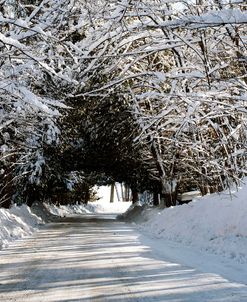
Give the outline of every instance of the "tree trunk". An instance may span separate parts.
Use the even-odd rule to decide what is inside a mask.
[[[115,183],[111,184],[110,200],[110,203],[113,203],[114,201],[114,193]]]
[[[159,193],[158,192],[154,192],[153,195],[153,205],[155,206],[159,206],[160,202],[159,197]]]
[[[125,190],[124,194],[125,192],[125,198],[124,196],[125,201],[129,201],[129,187],[126,183],[125,185]]]
[[[125,201],[124,186],[124,185],[125,184],[121,183],[121,191],[122,201]]]
[[[177,192],[175,191],[176,192],[168,193],[164,193],[163,192],[162,197],[164,201],[164,206],[167,207],[176,206],[177,200]]]
[[[138,191],[134,190],[132,190],[132,203],[134,204],[138,202]]]
[[[203,185],[199,186],[199,187],[202,194],[202,196],[207,195],[209,192],[209,187],[205,185]]]
[[[85,191],[85,202],[83,203],[87,204],[88,204],[88,203],[90,199],[90,192],[89,188],[86,188]]]
[[[121,196],[120,196],[118,187],[115,183],[115,188],[118,202],[122,201],[121,200]]]

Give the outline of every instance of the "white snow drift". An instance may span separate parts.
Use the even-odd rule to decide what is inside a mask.
[[[80,204],[76,205],[59,206],[51,205],[53,204],[46,205],[46,206],[51,213],[62,217],[72,215],[85,214],[102,213],[116,214],[125,212],[130,206],[132,202],[120,202],[110,203],[106,201],[102,200],[102,201],[88,203],[87,205]]]
[[[50,213],[57,216],[63,217],[73,215],[78,215],[94,213],[120,213],[125,211],[131,204],[127,202],[120,202],[112,204],[108,202],[102,201],[104,202],[96,202],[85,205],[81,204],[77,205],[59,206],[44,204],[45,208],[40,206],[40,212],[36,208],[37,215],[35,214],[32,211],[28,206],[24,205],[20,207],[14,206],[10,209],[6,209],[0,208],[0,249],[8,246],[9,242],[30,235],[45,223],[43,219],[36,215],[44,216],[40,215],[42,214],[46,216]],[[51,216],[50,221],[54,221],[54,217]],[[47,209],[47,213],[43,212]]]
[[[9,242],[21,238],[25,236],[30,235],[36,230],[38,229],[38,227],[44,223],[41,218],[32,213],[30,208],[25,205],[19,206],[21,207],[13,206],[10,210],[0,208],[0,249],[7,246]]]
[[[191,203],[166,209],[160,210],[157,214],[157,210],[147,209],[140,214],[145,218],[140,223],[140,228],[146,232],[153,235],[158,238],[168,239],[188,246],[192,246],[211,253],[234,259],[241,263],[247,263],[247,185],[245,185],[237,191],[231,193],[227,192],[209,195],[196,199]]]

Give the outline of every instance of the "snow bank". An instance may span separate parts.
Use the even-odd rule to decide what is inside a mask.
[[[7,246],[9,242],[32,234],[36,230],[38,229],[39,225],[49,222],[59,221],[59,217],[71,216],[76,215],[95,213],[120,213],[125,211],[129,207],[131,203],[125,202],[117,202],[113,203],[105,202],[94,202],[87,205],[77,205],[57,206],[49,204],[34,204],[31,210],[28,206],[24,205],[20,206],[21,207],[14,206],[10,209],[6,209],[0,208],[0,249]]]
[[[132,205],[128,208],[126,212],[119,214],[117,217],[118,220],[128,222],[142,223],[146,222],[150,220],[157,215],[160,211],[160,209],[155,207],[151,207],[147,205],[142,205],[138,204],[136,205]]]
[[[161,210],[152,214],[152,211],[158,211],[148,208],[140,213],[145,219],[136,219],[140,221],[140,228],[146,232],[155,236],[155,237],[162,238],[181,243],[188,246],[193,246],[205,251],[205,250],[212,253],[236,260],[241,263],[247,263],[247,184],[243,188],[238,191],[232,192],[232,195],[226,192],[225,193],[208,195],[201,198],[197,199],[190,203],[179,206]]]
[[[55,222],[59,222],[60,221],[60,217],[56,215],[52,214],[47,205],[48,204],[37,202],[35,202],[32,206],[32,212],[42,219],[45,223]]]
[[[47,209],[49,210],[51,214],[56,215],[62,217],[74,215],[86,214],[101,213],[112,213],[116,214],[125,212],[130,206],[132,202],[117,202],[111,203],[104,201],[100,201],[96,202],[91,202],[86,205],[82,204],[75,205],[57,206],[50,204],[46,204]]]
[[[88,203],[88,205],[86,205],[86,208],[92,213],[115,213],[113,214],[121,213],[125,212],[131,205],[133,203],[129,202],[116,202],[112,203],[105,201],[100,201],[96,202]]]
[[[14,206],[10,209],[6,209],[0,208],[0,226],[1,224],[0,233],[0,249],[7,246],[9,242],[21,238],[25,236],[30,235],[37,229],[39,225],[43,224],[42,219],[34,214],[28,206],[24,205],[20,207]]]
[[[45,204],[45,205],[50,212],[51,213],[58,216],[63,217],[76,214],[81,214],[90,213],[90,212],[83,204],[77,205],[70,205],[62,206],[64,205],[58,206],[51,204]]]

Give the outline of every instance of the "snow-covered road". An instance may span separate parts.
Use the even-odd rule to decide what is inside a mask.
[[[129,301],[133,302],[142,301],[203,302],[247,302],[247,286],[240,283],[231,282],[217,274],[198,270],[190,266],[185,266],[176,261],[166,259],[162,253],[157,253],[155,239],[146,238],[130,225],[114,220],[112,215],[103,215],[87,215],[82,217],[64,218],[62,222],[47,225],[32,237],[21,240],[13,244],[8,248],[0,252],[0,302],[7,302],[13,301],[20,302],[61,302],[92,301],[96,302],[111,301]]]

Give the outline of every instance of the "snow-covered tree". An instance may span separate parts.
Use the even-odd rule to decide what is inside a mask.
[[[180,187],[185,188],[187,184],[199,186],[203,192],[209,189],[220,190],[246,173],[246,41],[246,20],[245,7],[241,1],[233,4],[229,1],[202,1],[189,3],[169,1],[119,1],[108,5],[107,14],[99,29],[94,32],[98,42],[91,44],[92,64],[97,70],[97,75],[93,74],[95,80],[90,82],[89,91],[78,95],[82,97],[95,96],[101,99],[107,99],[114,92],[128,103],[137,122],[141,133],[135,140],[147,145],[155,161],[163,193],[170,195]],[[97,35],[100,29],[101,35]]]
[[[56,124],[59,114],[58,108],[67,107],[62,103],[64,86],[69,87],[72,81],[69,70],[62,66],[64,60],[62,56],[56,56],[61,46],[57,34],[65,24],[62,19],[66,17],[60,12],[67,7],[67,1],[32,1],[7,1],[1,1],[0,20],[1,31],[0,36],[0,107],[1,155],[1,204],[9,205],[12,190],[11,187],[24,177],[31,183],[39,184],[45,162],[43,151],[43,145],[57,145],[60,132]],[[64,30],[64,34],[68,33]]]

